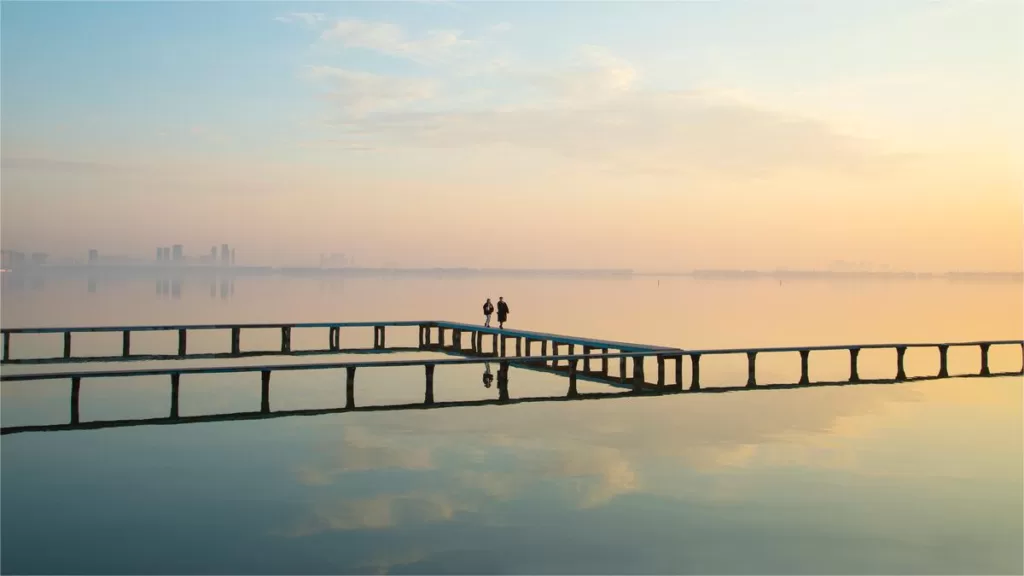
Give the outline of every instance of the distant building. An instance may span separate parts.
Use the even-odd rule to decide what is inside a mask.
[[[181,261],[183,258],[183,246],[180,244],[175,244],[173,247],[173,261]]]
[[[47,262],[48,254],[45,253],[38,252],[31,254],[31,260],[33,264],[38,265],[43,265]]]
[[[156,259],[158,262],[163,260],[163,250],[161,247],[157,247],[156,252]]]
[[[222,264],[226,266],[230,264],[230,256],[229,245],[225,243],[221,247],[221,258]]]
[[[94,249],[90,249],[88,252],[88,262],[93,263],[97,262],[99,258],[98,250]]]
[[[163,256],[163,261],[169,261],[170,259],[170,248],[168,247],[164,247],[162,248]]]
[[[217,246],[212,246],[210,252],[210,261],[215,263],[217,258]]]
[[[234,266],[235,262],[235,249],[231,249],[230,254],[230,262],[231,266]]]

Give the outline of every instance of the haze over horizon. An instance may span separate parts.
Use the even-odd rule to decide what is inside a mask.
[[[1024,266],[1023,196],[1024,5],[1019,2],[784,2],[769,3],[227,3],[3,3],[0,33],[0,241],[5,249],[150,255],[156,247],[182,243],[194,255],[226,242],[239,250],[239,264],[314,265],[320,253],[345,252],[361,266],[516,268],[749,269],[825,269],[839,259],[895,269],[1020,271]]]

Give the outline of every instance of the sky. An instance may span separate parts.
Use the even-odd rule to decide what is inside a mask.
[[[84,257],[86,250],[153,257],[156,247],[180,243],[194,256],[224,242],[236,247],[238,264],[317,264],[320,253],[342,252],[364,266],[625,267],[639,270],[825,268],[837,260],[905,270],[1021,270],[1024,257],[1024,3],[1014,0],[984,2],[725,0],[718,2],[3,2],[0,6],[0,241],[4,248]]]

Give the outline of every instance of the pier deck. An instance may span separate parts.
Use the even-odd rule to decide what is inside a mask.
[[[436,367],[498,362],[498,397],[494,402],[511,403],[508,396],[508,371],[512,367],[562,375],[568,378],[568,393],[555,398],[578,399],[596,397],[577,393],[577,380],[588,380],[627,390],[611,394],[628,394],[701,392],[700,358],[713,355],[743,355],[747,359],[748,377],[745,385],[706,391],[764,388],[776,389],[824,385],[897,382],[949,378],[948,351],[955,347],[971,347],[979,350],[980,368],[977,373],[952,377],[990,377],[1024,375],[1024,340],[997,340],[960,342],[863,344],[714,349],[684,349],[440,321],[387,321],[379,322],[340,322],[18,328],[2,329],[4,347],[2,365],[76,364],[95,362],[132,362],[152,360],[228,359],[264,356],[304,356],[354,354],[382,354],[400,352],[440,352],[454,357],[350,360],[341,362],[148,368],[107,370],[70,370],[40,373],[0,374],[2,382],[66,379],[71,381],[71,419],[67,425],[0,427],[0,434],[30,431],[97,428],[125,425],[138,425],[139,421],[80,422],[78,404],[83,379],[168,376],[171,383],[171,409],[168,418],[148,419],[140,423],[162,424],[237,419],[266,418],[278,413],[270,411],[270,383],[272,373],[317,370],[346,370],[346,410],[377,410],[484,404],[491,401],[434,403],[434,374]],[[260,412],[182,418],[178,412],[178,392],[182,376],[201,374],[233,374],[259,372],[261,376],[261,408]],[[388,407],[355,407],[355,377],[357,369],[376,369],[419,366],[424,368],[424,403]],[[789,384],[758,385],[755,366],[759,354],[799,353],[801,365],[800,381]],[[64,355],[50,358],[11,358],[11,336],[19,334],[64,334]],[[847,351],[851,362],[848,380],[813,383],[808,375],[811,352]],[[72,333],[122,332],[123,336],[121,355],[76,357],[71,354]],[[859,373],[858,359],[861,350],[890,348],[896,352],[896,365],[892,379],[863,379]],[[131,332],[176,331],[178,335],[178,354],[131,354]],[[187,353],[187,331],[225,330],[230,332],[230,352]],[[935,374],[908,377],[903,362],[908,348],[937,348],[940,356]],[[280,329],[281,350],[243,351],[240,346],[241,330]],[[1022,359],[1021,370],[1010,372],[990,371],[988,354],[993,346],[1020,346]],[[292,350],[291,331],[295,328],[328,328],[328,348],[313,350]],[[373,328],[372,348],[340,348],[340,329]],[[420,336],[416,347],[387,347],[386,328],[417,327]],[[650,382],[644,373],[647,359],[656,362],[656,377]],[[288,411],[292,414],[332,413],[336,409]],[[688,388],[684,379],[684,362],[689,364]],[[468,336],[469,348],[463,346],[463,336]],[[505,344],[511,340],[516,345],[513,351]],[[539,344],[539,354],[534,352],[533,344]],[[673,368],[670,383],[667,368]],[[492,341],[488,351],[484,340]]]

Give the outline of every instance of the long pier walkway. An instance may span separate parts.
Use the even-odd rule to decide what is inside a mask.
[[[66,379],[71,381],[70,423],[58,425],[0,427],[1,434],[22,432],[249,419],[358,410],[390,410],[561,399],[568,400],[621,395],[787,388],[868,383],[889,383],[950,377],[947,352],[956,346],[977,348],[981,367],[973,377],[1024,375],[1024,340],[807,346],[696,350],[604,340],[522,330],[492,328],[446,321],[394,321],[386,322],[351,322],[70,327],[2,328],[3,350],[1,365],[39,365],[274,356],[300,356],[438,351],[454,357],[444,358],[376,360],[337,362],[93,370],[0,374],[0,382]],[[153,376],[169,376],[171,387],[171,405],[168,418],[81,422],[79,416],[79,396],[83,379]],[[178,392],[182,375],[260,372],[262,408],[257,412],[184,417],[178,414]],[[346,372],[346,408],[276,412],[270,410],[271,373],[304,370],[342,370]],[[357,370],[400,366],[424,367],[424,402],[409,405],[357,407],[355,403],[355,378]],[[499,361],[497,399],[466,402],[434,402],[434,372],[437,366],[485,363]],[[510,400],[508,393],[508,371],[511,366],[566,375],[569,388],[564,396]],[[747,358],[748,374],[744,385],[703,390],[700,379],[700,358],[716,355],[743,355]],[[771,353],[796,353],[800,356],[801,376],[796,383],[759,386],[755,375],[758,356]],[[847,351],[851,362],[848,380],[812,383],[808,371],[812,352]],[[37,358],[15,356],[12,337],[26,334],[52,334],[63,336],[63,352],[61,356]],[[83,333],[122,333],[121,354],[73,356],[72,335]],[[859,352],[870,349],[893,349],[897,354],[892,379],[861,379],[858,364]],[[133,354],[131,347],[132,333],[170,331],[178,333],[176,354]],[[936,348],[940,356],[934,375],[908,377],[904,365],[906,350],[913,348]],[[217,330],[229,333],[228,352],[188,353],[188,332]],[[989,369],[989,353],[992,346],[1013,346],[1021,348],[1022,367],[1014,372],[995,372]],[[275,329],[280,331],[280,348],[273,350],[247,351],[241,350],[241,331]],[[292,350],[292,330],[300,328],[326,329],[326,348],[311,350]],[[340,330],[372,328],[372,346],[358,348],[341,348]],[[387,329],[418,329],[418,339],[416,347],[387,347]],[[626,389],[618,394],[579,394],[576,387],[578,378]],[[657,374],[652,380],[645,376],[645,362],[653,358]],[[684,379],[684,367],[689,364],[688,386]],[[670,383],[666,369],[672,368]]]

